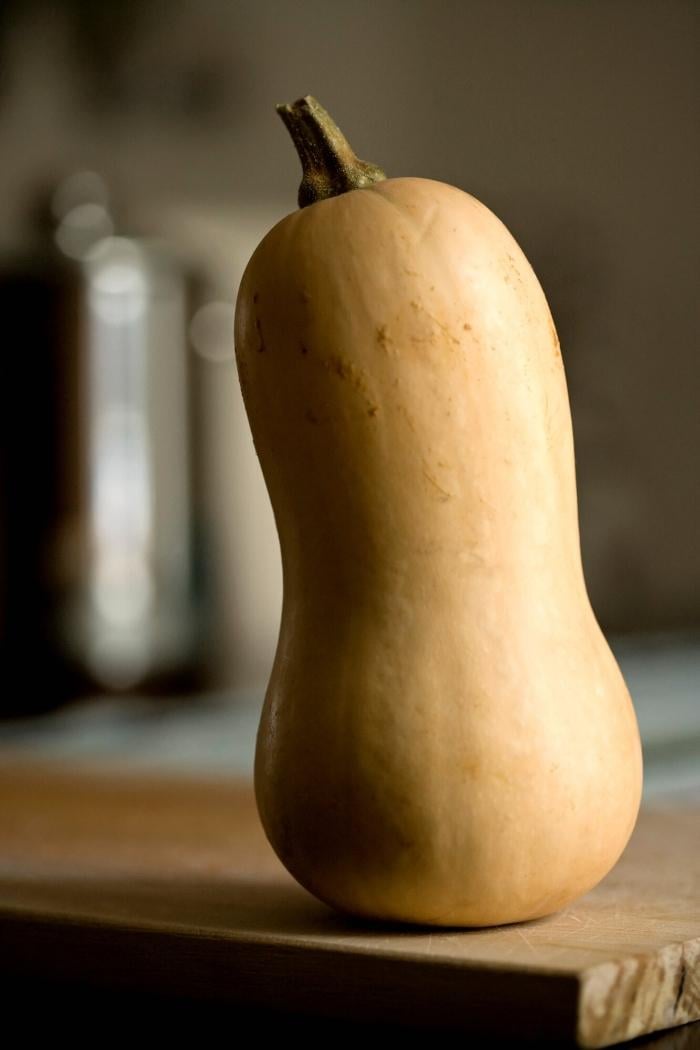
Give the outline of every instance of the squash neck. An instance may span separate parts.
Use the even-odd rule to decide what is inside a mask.
[[[386,179],[385,173],[375,165],[359,159],[340,130],[325,109],[311,96],[306,96],[290,104],[278,105],[276,109],[288,130],[296,148],[302,164],[303,176],[298,195],[299,208],[303,208],[318,201],[368,186]]]

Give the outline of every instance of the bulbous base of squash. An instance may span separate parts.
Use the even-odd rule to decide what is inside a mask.
[[[626,842],[604,868],[588,875],[585,881],[571,880],[565,887],[553,885],[547,894],[530,895],[513,891],[510,878],[503,878],[502,873],[494,872],[492,882],[482,887],[474,886],[465,901],[454,900],[461,894],[435,891],[418,879],[412,887],[404,882],[394,884],[390,878],[384,886],[374,884],[351,887],[341,879],[334,880],[317,871],[313,862],[304,871],[295,864],[290,864],[276,851],[286,868],[299,884],[319,900],[335,910],[353,917],[375,921],[445,928],[480,928],[511,924],[543,918],[558,912],[593,888],[612,870],[624,848]],[[362,875],[358,872],[356,877],[362,883]]]
[[[339,829],[328,828],[326,835],[310,822],[305,836],[297,821],[293,841],[284,822],[279,823],[280,803],[274,817],[265,811],[265,791],[258,789],[258,804],[266,834],[275,852],[290,874],[310,893],[335,910],[371,920],[449,928],[488,927],[537,919],[556,913],[597,885],[616,864],[632,833],[638,811],[639,793],[626,801],[627,816],[623,824],[609,825],[603,849],[590,839],[590,831],[582,826],[578,831],[578,849],[571,851],[571,828],[545,832],[532,821],[532,850],[543,849],[543,864],[535,871],[501,840],[501,859],[493,860],[493,843],[481,856],[477,850],[458,858],[452,854],[447,865],[433,855],[408,865],[403,848],[393,857],[385,855],[375,863],[367,858],[363,837],[336,852]],[[553,851],[552,839],[561,838],[561,853],[568,853],[568,863],[551,866],[545,857]]]
[[[449,929],[485,928],[519,923],[547,917],[565,908],[600,882],[614,866],[614,862],[588,885],[579,888],[562,890],[554,888],[546,901],[532,902],[515,895],[511,905],[495,901],[490,890],[484,889],[479,900],[479,889],[475,890],[471,900],[462,904],[454,904],[426,894],[424,886],[417,884],[413,889],[412,900],[407,900],[406,892],[388,885],[371,903],[366,894],[355,895],[350,889],[345,895],[340,887],[329,889],[317,883],[312,873],[307,880],[296,875],[296,880],[316,898],[335,910],[353,917],[366,919],[373,922],[382,922]],[[498,876],[494,874],[494,882],[499,883]]]
[[[256,761],[256,796],[262,824],[273,849],[292,876],[315,897],[336,910],[368,920],[448,928],[487,927],[538,919],[559,911],[599,883],[615,865],[633,832],[639,807],[642,779],[640,743],[632,741],[630,760],[621,768],[623,775],[590,788],[585,806],[579,797],[568,797],[564,783],[558,798],[554,792],[550,808],[532,808],[533,796],[517,786],[513,795],[496,788],[488,799],[489,775],[474,789],[473,800],[453,809],[447,780],[442,800],[429,808],[417,806],[415,797],[403,810],[388,790],[389,805],[384,808],[377,797],[382,790],[380,773],[365,794],[351,773],[347,797],[339,801],[329,783],[318,791],[300,790],[262,734]]]

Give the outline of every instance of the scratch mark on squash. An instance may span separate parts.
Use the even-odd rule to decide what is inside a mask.
[[[397,406],[397,410],[403,417],[407,425],[412,432],[416,433],[416,426],[410,413],[403,404],[399,403]],[[394,385],[398,385],[397,381]]]
[[[255,326],[259,342],[257,349],[259,353],[265,352],[266,348],[263,336],[262,327],[260,319],[256,314],[255,321]]]
[[[416,246],[426,239],[434,224],[439,209],[437,203],[432,203],[430,207],[424,216],[421,223],[416,228],[417,235],[414,242]]]
[[[370,389],[363,371],[352,362],[338,354],[322,359],[323,367],[342,381],[348,381],[353,389],[363,398],[369,415],[375,415],[378,407],[370,395]]]
[[[409,304],[412,309],[425,315],[432,323],[453,345],[461,346],[459,338],[455,336],[446,323],[429,311],[418,300],[412,299]],[[432,333],[428,336],[413,336],[411,341],[418,342],[430,341],[433,337]]]
[[[556,359],[561,355],[560,344],[553,319],[550,313],[548,320],[551,335],[554,347],[554,352]]]
[[[439,494],[439,498],[441,502],[446,502],[452,498],[452,494],[445,490],[433,476],[425,465],[422,467],[422,472],[424,476],[432,486],[436,489]]]

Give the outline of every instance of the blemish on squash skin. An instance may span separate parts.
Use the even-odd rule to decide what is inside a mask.
[[[414,299],[409,304],[414,311],[423,313],[451,343],[456,346],[461,346],[459,339],[452,333],[447,325],[423,306],[419,301]],[[433,339],[434,335],[426,336],[427,337],[416,336],[412,337],[412,342],[424,342]]]
[[[312,410],[313,409],[308,408],[305,413],[305,418],[310,424],[318,425],[320,421],[319,419]]]
[[[517,283],[523,288],[524,284],[520,270],[514,257],[509,253],[507,253],[507,257],[511,273],[515,278]],[[505,278],[506,282],[510,283],[510,275],[506,274]]]
[[[350,376],[353,365],[344,361],[341,357],[335,356],[330,358],[324,363],[327,368],[335,373],[339,378],[344,379]]]
[[[363,397],[367,409],[377,408],[369,395],[369,388],[364,373],[353,362],[338,355],[334,355],[322,360],[323,367],[343,381],[347,381]]]
[[[411,431],[415,433],[416,431],[416,427],[412,417],[409,412],[403,404],[398,404],[397,407],[398,412],[402,415],[406,423]]]
[[[382,349],[386,350],[390,341],[387,331],[387,325],[382,325],[377,327],[376,332],[376,340]]]
[[[558,358],[561,353],[559,340],[551,314],[548,319],[549,326],[554,348],[555,357]]]
[[[255,318],[255,326],[258,337],[259,343],[257,348],[259,353],[265,352],[266,348],[263,336],[262,328],[260,319],[257,315]]]
[[[308,354],[309,352],[309,347],[302,343],[300,345],[300,353],[304,356]]]
[[[253,295],[253,304],[257,304],[259,300],[259,293],[256,291]]]
[[[427,468],[424,466],[422,470],[423,475],[428,481],[437,491],[440,502],[446,502],[452,498],[452,494],[448,492],[440,485]]]

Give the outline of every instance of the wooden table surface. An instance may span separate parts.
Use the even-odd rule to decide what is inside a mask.
[[[700,811],[691,809],[644,811],[623,860],[600,886],[565,910],[547,919],[497,929],[441,932],[358,922],[330,911],[295,884],[276,860],[259,826],[250,785],[237,781],[85,771],[7,761],[0,775],[0,968],[5,975],[21,973],[37,979],[89,980],[96,985],[237,1002],[286,1011],[451,1027],[494,1035],[576,1038],[581,1046],[600,1047],[700,1018]]]

